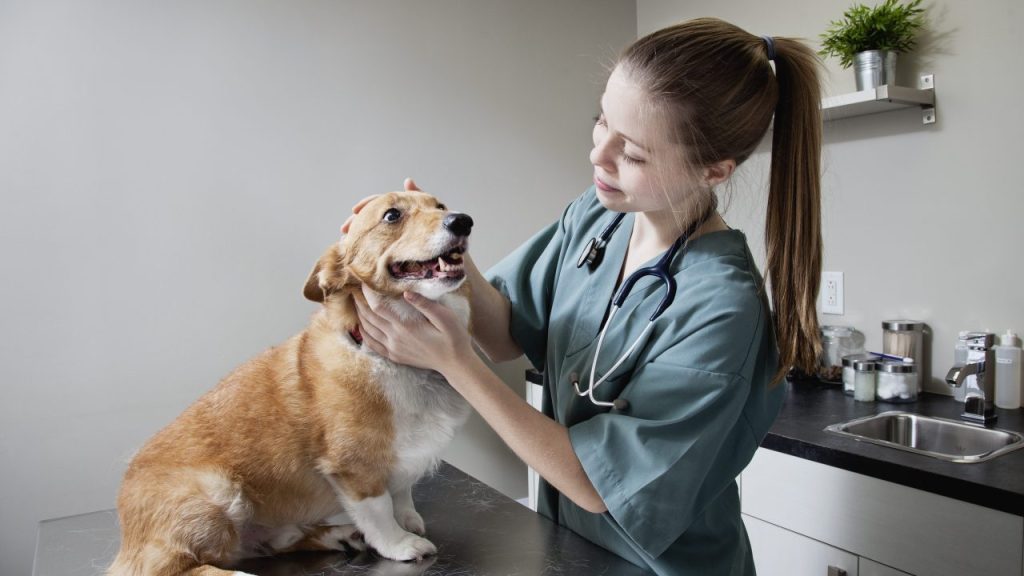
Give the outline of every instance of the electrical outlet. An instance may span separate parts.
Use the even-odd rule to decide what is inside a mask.
[[[844,303],[843,272],[823,272],[820,290],[820,310],[824,314],[844,315]]]

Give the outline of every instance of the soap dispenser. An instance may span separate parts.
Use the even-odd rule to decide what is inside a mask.
[[[1000,336],[999,345],[993,347],[995,352],[995,386],[996,406],[1005,409],[1015,409],[1020,408],[1021,404],[1022,353],[1021,340],[1013,331],[1007,330],[1006,334]]]

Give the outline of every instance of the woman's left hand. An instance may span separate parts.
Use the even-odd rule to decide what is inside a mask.
[[[473,354],[471,338],[466,327],[462,326],[453,311],[438,303],[413,292],[405,292],[405,300],[424,316],[420,321],[404,320],[386,306],[373,306],[364,293],[358,292],[354,296],[364,342],[374,352],[394,362],[419,368],[435,370],[442,373],[468,354]]]

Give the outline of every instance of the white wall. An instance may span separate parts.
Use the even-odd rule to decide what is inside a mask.
[[[0,259],[4,281],[0,285],[0,574],[29,574],[37,521],[112,507],[121,473],[132,451],[237,364],[302,329],[314,305],[301,299],[302,282],[354,202],[365,195],[398,188],[406,175],[476,219],[473,254],[486,267],[549,221],[590,182],[590,124],[605,76],[603,64],[635,36],[636,8],[632,0],[491,1],[201,1],[181,2],[0,0]],[[448,459],[514,497],[525,495],[525,469],[479,420],[472,421],[447,453]],[[521,388],[522,362],[502,370],[509,383]]]
[[[1024,244],[1024,189],[1020,174],[1024,112],[1018,100],[1024,86],[1020,63],[1024,6],[1017,0],[933,0],[927,3],[930,22],[917,52],[901,57],[897,75],[901,84],[915,86],[918,71],[935,75],[938,123],[924,127],[919,110],[907,110],[826,123],[825,129],[823,211],[824,269],[845,272],[845,316],[820,316],[823,323],[855,326],[866,333],[869,350],[881,349],[881,320],[902,317],[924,320],[932,329],[931,391],[949,393],[941,379],[952,365],[952,349],[959,329],[987,329],[1000,333],[1009,328],[1024,332],[1024,271],[1021,254]],[[757,35],[803,37],[818,49],[819,34],[851,4],[846,0],[779,0],[767,3],[750,0],[638,0],[638,32],[642,35],[675,22],[699,16],[715,16],[734,23]],[[766,198],[768,149],[764,142],[730,189],[732,201],[726,220],[749,234],[755,255],[763,256],[764,204]],[[828,59],[829,95],[855,91],[852,70],[841,70],[834,59]]]

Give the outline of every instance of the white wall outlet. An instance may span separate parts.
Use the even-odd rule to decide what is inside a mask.
[[[843,276],[843,272],[829,272],[827,271],[822,273],[822,278],[820,290],[820,310],[824,314],[844,315],[844,299]]]

